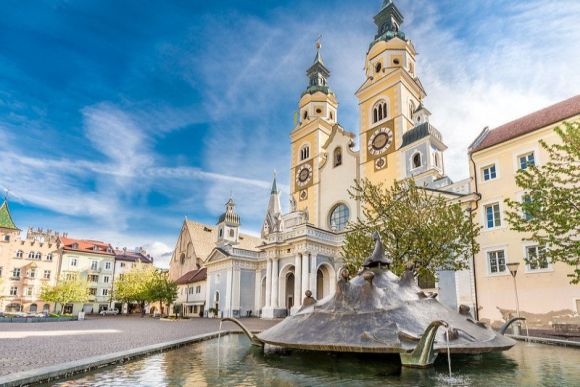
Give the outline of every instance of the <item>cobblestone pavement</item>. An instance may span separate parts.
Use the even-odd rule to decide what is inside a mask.
[[[202,318],[176,321],[163,321],[147,317],[143,318],[138,317],[111,316],[107,317],[88,317],[88,320],[80,321],[37,323],[0,323],[0,376],[100,355],[127,350],[139,347],[217,331],[219,327],[219,320]],[[270,321],[252,318],[241,320],[250,330],[264,330],[274,325],[279,321]],[[230,330],[238,328],[233,324],[226,321],[221,329]]]

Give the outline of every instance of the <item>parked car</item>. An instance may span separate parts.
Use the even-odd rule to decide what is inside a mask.
[[[100,315],[104,316],[107,315],[117,315],[119,313],[118,309],[108,309],[106,310],[102,310],[100,313]]]

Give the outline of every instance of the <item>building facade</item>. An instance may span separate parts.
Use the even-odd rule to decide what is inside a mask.
[[[202,269],[193,270],[180,277],[176,282],[178,285],[178,297],[174,304],[181,306],[181,314],[185,317],[203,317],[205,312],[206,298],[206,290],[207,268],[200,268]]]
[[[83,304],[82,303],[66,304],[63,312],[68,313],[76,314],[81,311],[88,313],[96,313],[110,308],[112,303],[112,294],[115,264],[115,253],[111,245],[100,241],[74,239],[66,237],[61,237],[60,262],[60,274],[59,278],[63,280],[82,279],[88,281],[89,291],[89,301]]]
[[[42,287],[46,285],[50,286],[55,284],[58,278],[59,260],[60,234],[51,230],[34,229],[28,228],[25,238],[21,238],[21,230],[16,227],[12,218],[6,199],[0,208],[0,311],[33,313],[50,312],[54,311],[54,306],[39,299]]]
[[[566,316],[580,313],[580,287],[570,284],[567,275],[574,269],[563,263],[553,263],[543,259],[539,265],[526,265],[525,258],[541,255],[543,250],[532,242],[522,240],[528,235],[511,230],[506,219],[506,199],[517,201],[526,200],[526,193],[516,185],[515,176],[519,169],[524,169],[531,165],[541,165],[547,161],[548,155],[539,143],[540,138],[550,145],[561,141],[554,129],[564,121],[580,121],[580,96],[577,96],[490,130],[485,129],[470,147],[470,172],[474,191],[480,194],[480,198],[476,205],[476,218],[483,227],[479,240],[481,250],[475,258],[475,275],[480,318],[498,323],[515,312],[516,304],[513,280],[505,264],[511,262],[520,263],[516,278],[521,313],[528,316],[528,323],[540,326],[547,326]]]
[[[425,91],[417,75],[414,46],[401,29],[404,17],[392,1],[385,0],[374,20],[378,31],[371,41],[365,60],[365,80],[356,93],[360,108],[359,149],[354,145],[356,135],[339,124],[339,100],[330,87],[330,71],[322,58],[321,43],[317,43],[314,62],[306,71],[308,82],[298,101],[298,118],[290,132],[290,205],[287,214],[282,211],[280,193],[274,180],[259,239],[252,237],[250,246],[244,247],[238,237],[240,220],[233,210],[233,202],[226,204],[226,212],[219,218],[217,228],[199,224],[194,230],[185,221],[169,269],[175,279],[191,270],[207,267],[206,308],[217,308],[222,316],[236,316],[259,315],[265,318],[283,317],[300,309],[306,291],[310,290],[315,298],[320,299],[333,293],[341,263],[340,253],[346,225],[361,215],[360,204],[347,194],[354,182],[366,178],[375,183],[390,185],[396,180],[411,178],[434,193],[468,205],[475,198],[470,192],[469,180],[455,183],[445,175],[443,155],[446,148],[441,134],[430,122],[430,113],[424,105]],[[473,306],[473,289],[469,271],[458,273],[441,273],[439,286],[443,291],[439,293],[453,308],[460,302]],[[214,229],[219,234],[210,237]]]

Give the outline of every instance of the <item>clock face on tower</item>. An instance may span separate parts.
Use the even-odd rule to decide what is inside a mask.
[[[305,187],[311,181],[312,177],[312,166],[309,164],[305,164],[297,168],[296,175],[296,184],[301,187]]]
[[[367,147],[368,151],[371,155],[376,156],[380,155],[384,153],[388,150],[391,145],[393,141],[393,133],[391,129],[387,127],[383,127],[374,131],[374,133],[370,137],[368,141]]]

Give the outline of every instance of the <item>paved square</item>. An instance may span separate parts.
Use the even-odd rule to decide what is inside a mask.
[[[91,317],[87,320],[79,321],[39,323],[1,323],[0,331],[0,376],[87,358],[188,337],[219,331],[219,319],[198,319],[171,321],[165,321],[149,318],[115,316],[113,317]],[[241,320],[250,330],[263,330],[275,325],[278,321],[269,321],[253,318]],[[239,330],[233,323],[224,323],[222,329]]]

